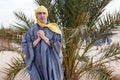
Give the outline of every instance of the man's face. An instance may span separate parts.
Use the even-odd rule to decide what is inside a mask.
[[[47,17],[48,17],[47,13],[43,12],[38,12],[40,13],[37,13],[38,20],[42,23],[46,24],[47,22]]]

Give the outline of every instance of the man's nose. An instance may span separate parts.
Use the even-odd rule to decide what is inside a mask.
[[[44,16],[43,12],[41,15],[42,16]]]

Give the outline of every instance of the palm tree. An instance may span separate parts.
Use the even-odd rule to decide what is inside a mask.
[[[112,30],[115,26],[120,24],[120,14],[118,13],[111,15],[106,15],[106,17],[105,18],[101,18],[101,15],[104,10],[104,7],[111,1],[107,0],[61,0],[44,0],[46,1],[40,0],[35,0],[35,4],[36,3],[39,5],[44,5],[48,8],[49,12],[50,12],[48,21],[53,22],[57,22],[60,26],[65,26],[63,27],[62,27],[63,35],[63,53],[64,59],[63,63],[64,69],[64,80],[83,80],[81,79],[85,76],[88,76],[88,80],[96,80],[94,79],[101,80],[111,80],[111,76],[112,70],[106,66],[106,64],[112,61],[116,61],[116,60],[120,59],[118,55],[120,52],[119,47],[120,49],[120,45],[118,44],[114,44],[109,47],[107,47],[104,49],[98,52],[93,53],[96,55],[92,56],[88,56],[88,53],[90,53],[94,44],[95,44],[95,41],[109,35],[107,34],[102,34],[106,31]],[[15,12],[16,17],[23,23],[17,23],[14,25],[20,32],[24,31],[24,32],[28,30],[30,26],[34,23],[34,20],[31,19],[25,15],[21,12]],[[16,59],[15,58],[16,62],[13,63],[16,65],[10,64],[8,65],[13,66],[9,68],[11,69],[7,69],[4,71],[8,74],[10,74],[11,70],[14,75],[8,75],[6,79],[9,80],[13,80],[16,74],[20,72],[19,71],[25,68],[25,64],[18,62],[24,62],[24,56],[23,59],[20,61]],[[87,47],[83,47],[84,43],[84,40],[89,36],[91,35],[94,34],[94,38],[85,46]],[[22,66],[17,70],[13,67],[16,67],[17,64],[22,64]],[[102,55],[96,60],[94,60],[95,57],[99,55]],[[84,28],[86,29],[81,29]]]

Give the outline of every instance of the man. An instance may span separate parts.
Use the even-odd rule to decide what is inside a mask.
[[[47,24],[48,12],[48,11],[45,6],[41,6],[36,9],[35,8],[35,13],[37,24],[36,24],[28,30],[24,37],[22,41],[22,47],[24,54],[25,52],[26,58],[26,62],[27,70],[30,75],[30,79],[33,80],[63,80],[63,76],[62,61],[63,57],[62,56],[61,49],[62,43],[61,45],[62,40],[61,31],[57,24],[55,23],[53,23]]]

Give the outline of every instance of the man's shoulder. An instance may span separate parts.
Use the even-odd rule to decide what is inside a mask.
[[[32,25],[28,30],[27,33],[31,33],[32,32],[37,28],[37,24]]]
[[[37,28],[37,26],[39,25],[35,24],[31,26],[30,29],[31,30]]]
[[[37,28],[37,24],[35,24],[31,26],[28,30],[29,31],[27,32],[32,31]]]

